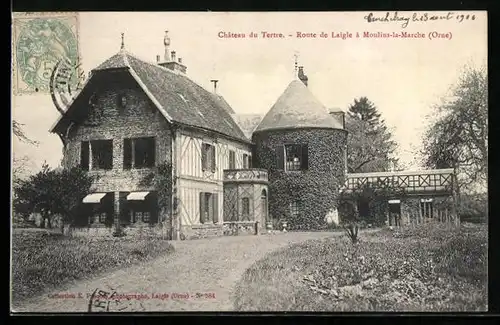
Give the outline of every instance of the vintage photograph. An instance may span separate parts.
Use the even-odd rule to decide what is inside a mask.
[[[487,11],[367,12],[12,12],[12,120],[10,313],[215,312],[483,312],[488,310],[488,53]]]

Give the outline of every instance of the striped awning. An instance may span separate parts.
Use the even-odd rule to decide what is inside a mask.
[[[138,200],[140,201],[145,200],[146,196],[151,192],[132,192],[127,195],[127,200]]]
[[[102,198],[108,193],[90,193],[92,194],[88,194],[83,200],[83,203],[100,203]]]

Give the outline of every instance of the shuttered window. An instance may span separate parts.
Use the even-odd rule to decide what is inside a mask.
[[[234,169],[236,168],[235,159],[236,161],[235,156],[235,152],[232,150],[230,150],[229,153],[229,158],[228,169]]]
[[[139,168],[149,168],[155,166],[156,158],[156,142],[154,137],[141,137],[143,138],[124,139],[123,164],[124,169]]]
[[[200,216],[200,223],[204,224],[211,223],[219,223],[218,206],[218,193],[200,192],[199,196]]]
[[[80,165],[83,170],[89,170],[89,157],[90,153],[89,148],[89,143],[88,141],[84,141],[82,142],[81,143],[81,150]]]
[[[215,172],[216,170],[216,153],[215,146],[211,145],[212,144],[203,143],[202,146],[201,158],[202,162],[202,170],[204,171],[208,171]]]
[[[291,171],[308,170],[308,144],[288,144],[284,146],[284,162],[286,171]]]
[[[124,145],[123,143],[124,148],[123,161],[123,168],[126,169],[131,169],[132,167],[132,139],[124,139]]]
[[[80,164],[83,170],[87,170],[94,169],[92,170],[105,169],[112,169],[113,163],[113,140],[94,140],[92,141],[83,141],[81,144],[81,151]]]

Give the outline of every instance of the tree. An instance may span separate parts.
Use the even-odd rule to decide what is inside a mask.
[[[12,173],[13,179],[12,177],[13,184],[17,184],[26,172],[27,166],[29,159],[27,156],[23,156],[19,157],[13,154],[12,159]],[[14,136],[20,141],[28,144],[37,146],[39,142],[31,140],[27,137],[22,129],[22,125],[13,119],[12,124],[12,131]]]
[[[51,228],[51,223],[53,215],[61,215],[63,218],[63,223],[72,223],[76,217],[76,211],[83,198],[90,192],[92,185],[96,178],[90,175],[85,171],[78,167],[56,170],[50,168],[47,163],[43,163],[42,170],[25,180],[21,180],[16,188],[16,196],[14,200],[14,207],[19,211],[26,213],[40,213],[43,220],[41,228],[47,223],[48,228]]]
[[[433,110],[433,120],[424,135],[421,153],[424,166],[431,168],[455,168],[457,172],[459,189],[473,189],[471,187],[486,186],[488,171],[488,94],[487,73],[484,67],[478,69],[466,66],[458,82],[452,89],[453,100],[445,101]]]
[[[355,99],[353,104],[348,109],[346,120],[346,128],[349,132],[348,137],[348,172],[352,173],[365,172],[387,171],[398,162],[393,156],[398,144],[392,140],[392,135],[382,119],[380,114],[374,104],[365,97],[359,99]]]

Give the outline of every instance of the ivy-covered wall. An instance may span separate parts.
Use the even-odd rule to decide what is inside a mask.
[[[345,156],[347,131],[338,129],[323,129],[310,128],[306,129],[272,130],[253,133],[253,140],[255,144],[253,158],[255,167],[267,169],[269,173],[269,215],[274,221],[287,220],[288,228],[294,230],[301,230],[320,229],[326,227],[325,215],[332,209],[336,207],[339,190],[345,179]],[[278,166],[278,159],[277,150],[283,150],[283,145],[292,143],[308,145],[308,170],[284,172],[283,166]],[[290,204],[295,200],[301,201],[301,210],[298,217],[291,219]]]

